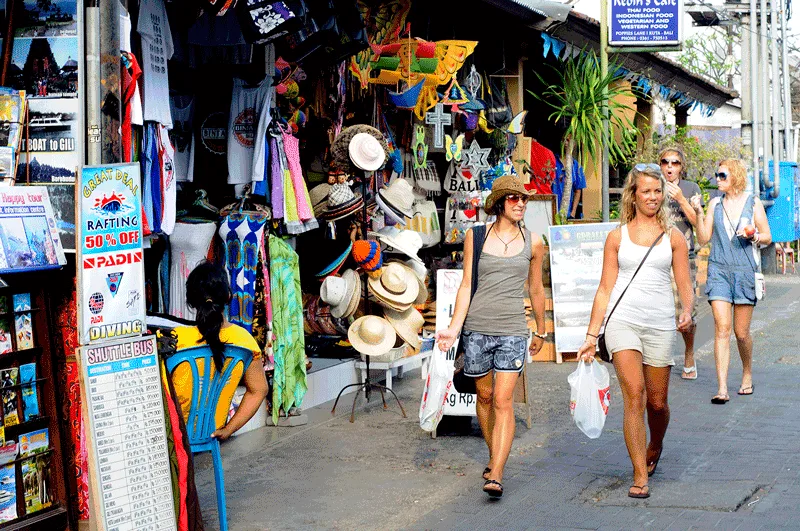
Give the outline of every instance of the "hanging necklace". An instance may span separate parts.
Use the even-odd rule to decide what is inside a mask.
[[[505,242],[499,235],[499,234],[495,228],[495,234],[500,241],[504,244],[504,250],[503,255],[507,254],[509,245],[518,238],[522,231],[518,231],[514,238],[512,238],[509,242]]]

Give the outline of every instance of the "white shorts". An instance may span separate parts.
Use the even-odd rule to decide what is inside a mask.
[[[643,364],[654,367],[666,367],[675,365],[673,357],[673,349],[676,339],[676,330],[657,330],[616,320],[612,318],[605,328],[605,336],[606,346],[612,354],[625,350],[635,350],[642,354]]]

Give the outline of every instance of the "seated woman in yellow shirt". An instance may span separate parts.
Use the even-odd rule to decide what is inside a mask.
[[[253,337],[245,329],[227,321],[224,312],[231,296],[227,272],[209,262],[202,262],[190,274],[186,282],[187,304],[196,311],[196,326],[187,326],[174,328],[178,338],[178,350],[207,344],[212,350],[214,365],[211,375],[212,379],[223,370],[225,361],[224,356],[225,345],[236,345],[252,351],[253,360],[242,376],[242,370],[237,368],[221,394],[215,416],[216,430],[212,436],[220,440],[228,438],[254,416],[269,391],[261,361],[261,350]],[[192,373],[188,363],[182,363],[173,371],[172,380],[184,418],[188,418],[192,396]],[[226,425],[228,406],[241,379],[246,390],[237,411]],[[198,363],[199,374],[204,374],[204,365],[202,359]]]

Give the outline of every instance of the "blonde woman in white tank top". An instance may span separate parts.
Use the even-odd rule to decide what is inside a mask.
[[[684,330],[690,326],[694,295],[691,284],[686,240],[680,232],[671,226],[666,198],[666,182],[658,165],[638,163],[628,175],[622,197],[621,226],[610,233],[605,244],[602,276],[594,301],[586,339],[578,354],[582,361],[590,362],[594,359],[598,337],[606,317],[630,281],[630,287],[620,301],[605,329],[606,346],[611,353],[623,396],[624,436],[633,467],[633,483],[628,492],[629,497],[644,498],[651,496],[647,478],[654,473],[661,457],[663,440],[670,418],[667,396],[676,328],[670,269],[674,272],[682,307],[677,329]],[[650,247],[664,233],[653,249],[631,283],[631,278]],[[646,409],[651,441],[648,445],[644,417]]]

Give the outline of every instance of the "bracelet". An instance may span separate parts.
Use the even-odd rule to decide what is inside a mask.
[[[547,339],[547,334],[540,334],[535,332],[532,334],[536,337],[545,340],[543,339]]]
[[[586,335],[592,337],[596,339],[598,339],[598,335],[595,335],[587,332]]]

